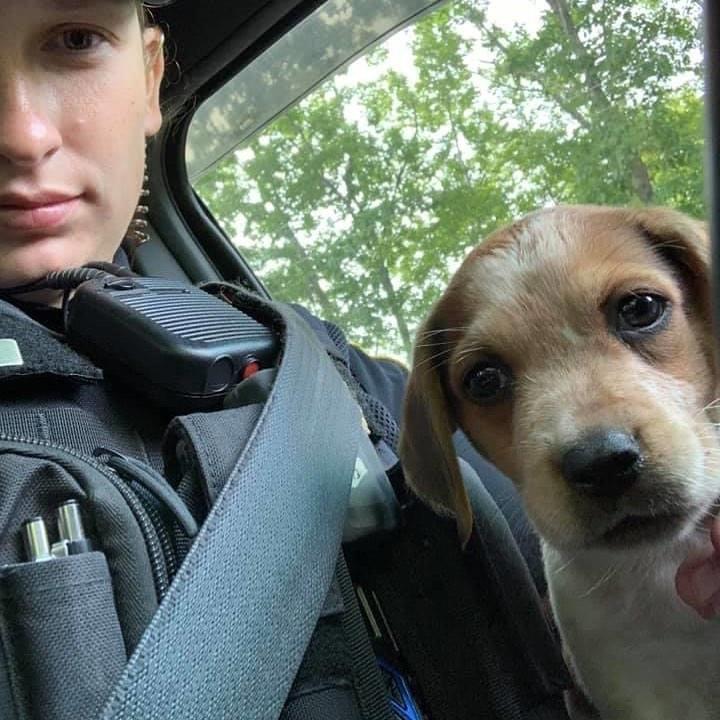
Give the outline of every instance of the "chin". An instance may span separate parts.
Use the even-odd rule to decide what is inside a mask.
[[[0,254],[0,287],[7,288],[25,284],[39,279],[52,272],[81,266],[91,261],[111,261],[114,252],[109,253],[97,247],[96,243],[78,241],[64,237],[46,237],[34,239],[10,250]]]

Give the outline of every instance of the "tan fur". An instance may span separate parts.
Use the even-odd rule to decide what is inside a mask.
[[[618,518],[655,504],[662,509],[682,508],[688,520],[677,535],[686,539],[720,494],[717,464],[718,442],[709,405],[718,395],[710,317],[709,252],[704,225],[668,209],[625,209],[590,206],[568,206],[539,211],[490,236],[469,255],[419,331],[406,400],[400,450],[410,485],[425,500],[456,515],[461,539],[467,541],[473,521],[450,437],[457,426],[463,429],[476,447],[517,483],[529,516],[547,546],[560,555],[589,551]],[[611,508],[572,489],[558,470],[563,450],[595,427],[616,427],[636,436],[654,471]],[[627,345],[608,329],[608,306],[619,297],[640,289],[666,296],[673,307],[667,329],[637,345]],[[462,380],[473,365],[488,354],[500,357],[514,371],[513,395],[497,404],[482,407],[466,397]]]

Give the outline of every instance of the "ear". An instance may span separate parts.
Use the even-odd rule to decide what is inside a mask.
[[[160,28],[154,26],[143,29],[143,37],[145,60],[146,90],[145,105],[145,137],[151,137],[158,132],[162,124],[162,114],[160,106],[160,90],[165,67],[164,52],[164,34]]]
[[[463,546],[468,540],[472,531],[473,516],[469,500],[460,471],[452,436],[456,428],[441,375],[442,358],[449,353],[448,337],[443,330],[436,310],[420,328],[417,335],[412,368],[404,400],[403,421],[399,446],[399,452],[407,482],[417,495],[439,513],[454,515]]]
[[[692,289],[708,293],[706,298],[709,302],[710,276],[710,252],[708,231],[705,223],[668,208],[645,208],[638,210],[630,211],[630,219],[659,254],[679,272],[683,282],[693,281]]]

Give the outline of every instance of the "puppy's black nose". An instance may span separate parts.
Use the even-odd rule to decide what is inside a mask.
[[[633,436],[621,431],[611,429],[594,431],[583,437],[572,447],[564,453],[561,463],[561,472],[568,483],[580,491],[592,495],[607,497],[617,497],[624,493],[638,478],[642,462],[642,457],[639,445]]]

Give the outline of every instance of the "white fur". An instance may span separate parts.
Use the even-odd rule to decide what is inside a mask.
[[[720,622],[703,620],[677,598],[674,577],[678,566],[691,550],[700,545],[702,537],[696,532],[670,543],[635,551],[583,551],[568,556],[544,545],[543,551],[551,601],[570,662],[580,685],[597,708],[603,720],[709,720],[720,717]]]

